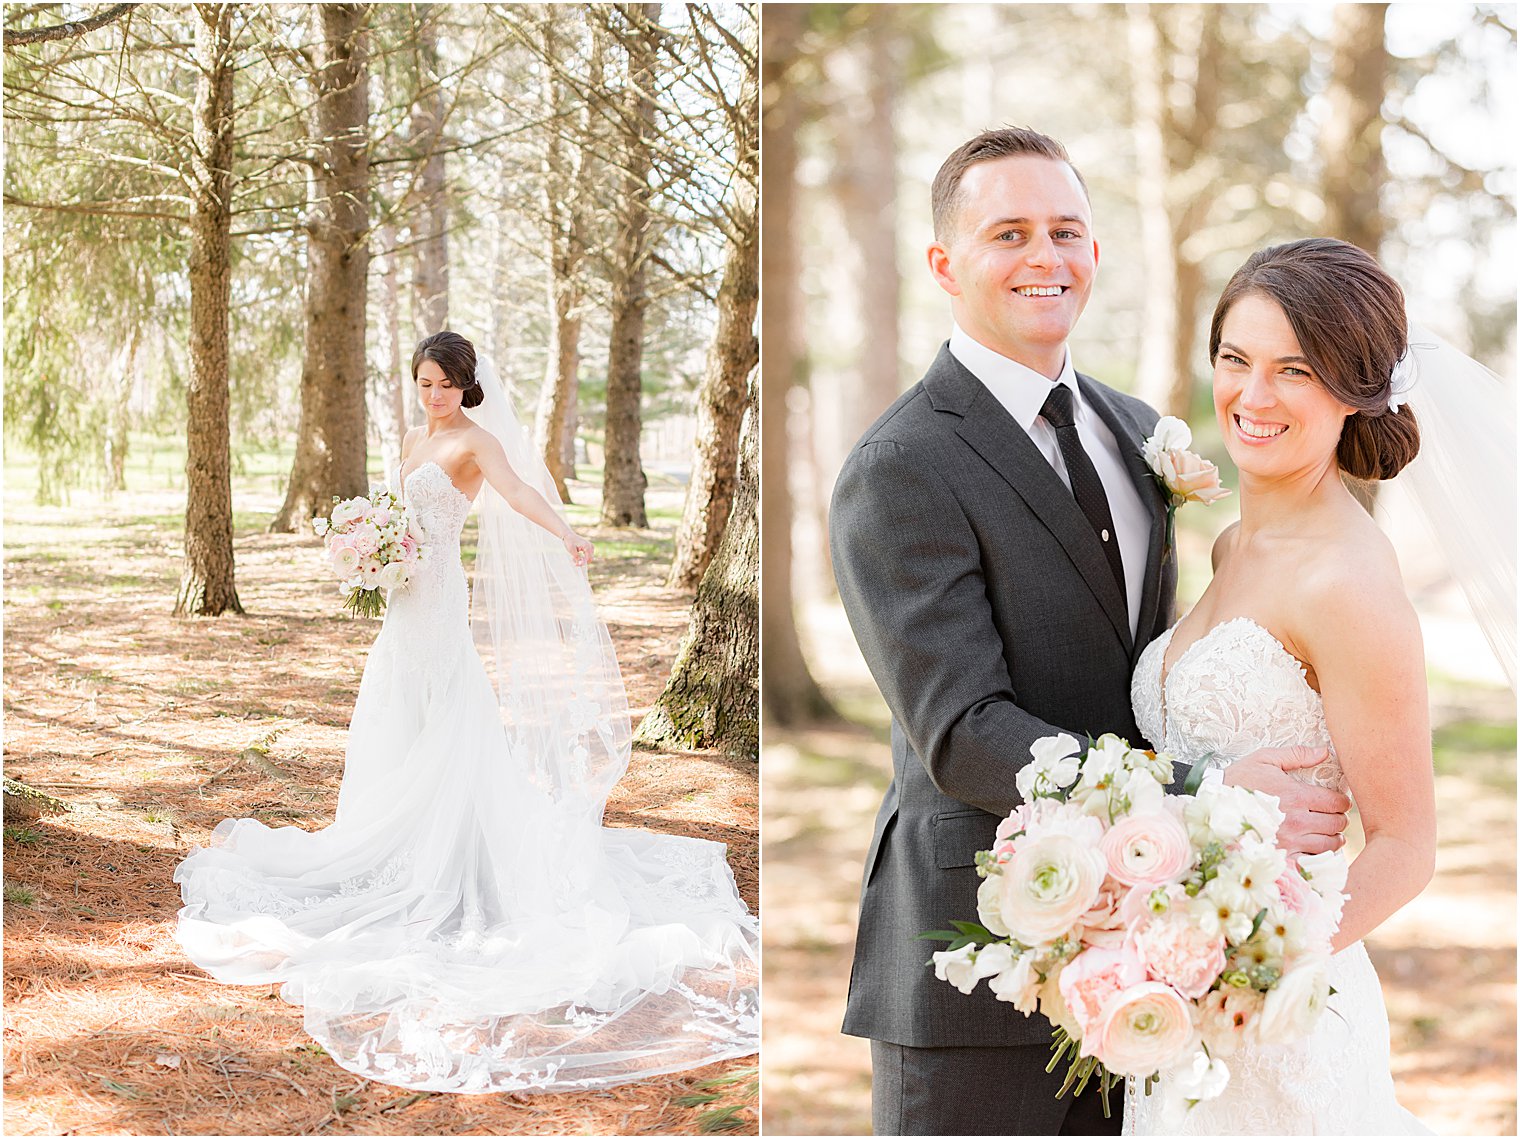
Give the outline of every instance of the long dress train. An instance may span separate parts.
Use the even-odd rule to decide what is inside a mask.
[[[459,537],[471,504],[436,463],[427,462],[406,476],[405,494],[430,552],[406,588],[394,591],[364,672],[353,714],[335,823],[318,833],[232,818],[216,826],[211,846],[194,850],[174,873],[184,899],[177,933],[190,958],[220,981],[241,984],[281,983],[284,998],[304,1006],[305,1028],[343,1068],[377,1080],[422,1090],[455,1092],[554,1091],[602,1087],[757,1051],[757,922],[745,909],[719,843],[601,825],[600,813],[560,804],[532,778],[532,758],[515,753],[471,632]]]
[[[1223,1058],[1232,1076],[1223,1094],[1190,1109],[1180,1126],[1162,1110],[1163,1096],[1142,1094],[1137,1081],[1129,1081],[1124,1120],[1125,1134],[1250,1135],[1399,1135],[1432,1133],[1396,1101],[1390,1066],[1389,1024],[1378,977],[1361,941],[1331,956],[1328,977],[1334,993],[1311,1036],[1295,1044],[1246,1046]],[[1265,746],[1313,745],[1330,747],[1330,758],[1314,767],[1293,772],[1296,778],[1345,791],[1348,786],[1330,741],[1319,694],[1308,684],[1303,667],[1264,627],[1245,617],[1218,624],[1184,652],[1162,678],[1163,659],[1176,626],[1151,643],[1141,655],[1132,680],[1132,699],[1141,733],[1182,762],[1224,764]]]

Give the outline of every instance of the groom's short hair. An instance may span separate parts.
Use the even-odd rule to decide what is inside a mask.
[[[1064,146],[1055,139],[1027,127],[1006,127],[983,132],[962,145],[949,155],[940,168],[932,184],[931,203],[935,240],[944,240],[950,229],[959,204],[959,188],[965,172],[978,163],[1014,156],[1036,156],[1066,163],[1072,170],[1086,196],[1090,197],[1085,181],[1072,163]]]

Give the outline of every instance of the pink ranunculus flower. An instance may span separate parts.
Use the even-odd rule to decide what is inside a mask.
[[[336,572],[342,577],[347,577],[358,569],[360,562],[360,555],[353,547],[345,542],[335,542],[330,551],[330,560]]]
[[[1103,1017],[1090,1036],[1084,1035],[1082,1049],[1083,1054],[1096,1055],[1109,1070],[1122,1075],[1143,1077],[1174,1064],[1192,1041],[1193,1029],[1189,1005],[1177,991],[1162,982],[1146,981],[1124,989],[1106,1002]]]
[[[1076,828],[1068,830],[1055,826],[1041,834],[1027,834],[1017,842],[1015,858],[1003,867],[998,877],[997,909],[1004,925],[1019,942],[1031,946],[1054,940],[1069,930],[1097,900],[1107,871],[1106,861],[1090,836]],[[1096,824],[1096,820],[1080,820]]]
[[[1211,936],[1184,917],[1159,917],[1131,930],[1129,941],[1131,949],[1142,962],[1151,978],[1170,985],[1185,998],[1196,999],[1207,993],[1226,966],[1224,937],[1217,935]]]
[[[1128,893],[1122,885],[1111,878],[1105,881],[1094,904],[1083,914],[1078,923],[1082,939],[1086,944],[1111,949],[1121,948],[1125,941],[1127,924],[1121,912],[1121,907]]]
[[[1103,1019],[1106,1007],[1111,998],[1146,979],[1143,964],[1128,950],[1093,947],[1085,950],[1068,963],[1060,975],[1059,990],[1072,1016],[1081,1028],[1084,1037]]]
[[[1109,872],[1117,880],[1131,886],[1165,884],[1186,871],[1191,864],[1193,854],[1186,828],[1167,810],[1132,814],[1117,821],[1103,837],[1101,847],[1107,859]]]

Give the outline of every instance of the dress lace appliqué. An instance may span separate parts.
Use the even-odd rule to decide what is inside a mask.
[[[1224,1093],[1189,1110],[1182,1135],[1386,1135],[1431,1133],[1396,1102],[1389,1062],[1389,1028],[1379,980],[1360,941],[1330,959],[1330,984],[1336,992],[1311,1037],[1294,1045],[1246,1046],[1224,1059],[1232,1075]],[[1266,629],[1247,617],[1218,624],[1185,650],[1162,678],[1163,661],[1176,626],[1147,646],[1136,666],[1130,690],[1137,723],[1146,738],[1181,762],[1222,767],[1264,746],[1315,745],[1331,749],[1327,761],[1292,774],[1305,781],[1349,792],[1326,726],[1320,696],[1308,685],[1302,665]],[[1170,1120],[1163,1124],[1159,1096],[1144,1096],[1137,1081],[1128,1082],[1123,1130],[1128,1134],[1177,1134]]]

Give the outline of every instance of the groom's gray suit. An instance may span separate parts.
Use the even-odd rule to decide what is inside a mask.
[[[1137,636],[1098,537],[1067,488],[1027,433],[946,346],[923,377],[866,432],[845,461],[833,497],[829,531],[836,578],[854,633],[892,714],[893,778],[880,809],[867,861],[844,1032],[874,1040],[877,1133],[1045,1133],[1104,1129],[1100,1111],[1085,1103],[1066,1120],[1071,1098],[1054,1099],[1059,1077],[1043,1073],[1051,1030],[1042,1016],[1024,1017],[981,986],[968,997],[936,978],[925,963],[936,946],[915,936],[976,915],[974,853],[991,845],[998,819],[1019,803],[1014,780],[1034,741],[1057,731],[1094,736],[1111,731],[1139,743],[1129,696],[1130,673],[1142,648],[1172,622],[1176,558],[1163,559],[1166,507],[1139,453],[1158,416],[1146,404],[1078,375],[1082,397],[1110,429],[1152,518]],[[960,1103],[922,1106],[926,1082]]]

